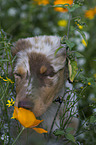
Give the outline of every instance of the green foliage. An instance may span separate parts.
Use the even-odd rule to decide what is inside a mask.
[[[96,116],[91,116],[90,121],[90,123],[96,123]]]
[[[65,42],[68,47],[69,47],[69,48],[71,52],[72,48],[76,45],[75,44],[67,39],[65,39]]]
[[[15,92],[13,91],[14,87],[14,84],[10,82],[7,78],[9,78],[13,79],[13,76],[12,78],[11,73],[9,76],[10,68],[12,72],[13,68],[12,63],[11,48],[12,44],[10,41],[10,37],[2,30],[0,32],[0,49],[1,47],[0,52],[0,129],[2,137],[1,135],[0,139],[1,137],[1,143],[5,145],[6,144],[11,144],[12,140],[10,133],[10,129],[11,123],[10,119],[12,114],[12,110],[8,110],[6,105],[7,101],[7,99],[10,99],[12,97],[14,100]],[[10,113],[10,114],[8,113],[9,111]]]
[[[75,139],[73,135],[69,133],[68,133],[64,135],[66,136],[66,138],[71,141],[74,142],[75,142]]]
[[[60,128],[54,131],[54,135],[58,137],[56,138],[63,137],[68,141],[87,145],[96,144],[96,46],[96,15],[93,20],[88,19],[84,16],[85,11],[96,6],[96,1],[92,0],[90,4],[90,0],[84,1],[79,0],[75,1],[73,5],[69,6],[70,5],[58,5],[61,7],[68,8],[69,12],[67,13],[60,13],[55,11],[53,4],[45,6],[34,5],[32,1],[21,0],[21,1],[15,0],[17,1],[7,0],[1,0],[0,3],[1,8],[0,11],[0,29],[1,27],[0,36],[0,76],[3,78],[0,78],[0,137],[0,144],[12,144],[13,140],[10,134],[10,129],[11,123],[10,119],[12,114],[12,110],[8,110],[6,104],[8,99],[12,98],[15,99],[15,93],[14,84],[3,80],[7,77],[14,81],[13,74],[10,75],[10,68],[13,73],[13,63],[15,59],[11,55],[11,51],[12,41],[16,41],[19,38],[31,37],[37,35],[59,35],[61,38],[62,46],[57,49],[54,55],[56,55],[58,51],[67,45],[66,52],[67,58],[66,62],[69,68],[69,78],[73,86],[71,91],[70,88],[66,88],[68,95],[66,103],[63,97],[62,101],[66,107],[66,111],[60,119]],[[66,114],[68,110],[72,108],[78,101],[79,118],[80,120],[80,125],[77,131],[76,136],[76,141],[72,134],[73,128],[68,128],[67,125],[71,121],[70,116],[64,124],[64,119],[66,118]],[[68,25],[64,27],[58,25],[58,21],[63,19],[67,21]],[[70,106],[71,94],[75,94],[73,96],[77,95],[77,99],[75,102],[73,99]],[[82,37],[88,45],[86,47],[82,43]],[[81,30],[77,24],[78,24],[84,27]],[[72,114],[75,115],[77,114]]]
[[[77,73],[78,68],[77,65],[77,61],[72,60],[68,59],[68,66],[69,70],[68,68],[69,72],[69,78],[72,83]]]

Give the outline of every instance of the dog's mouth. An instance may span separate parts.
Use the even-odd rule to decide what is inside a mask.
[[[34,105],[33,104],[32,102],[28,101],[23,101],[23,100],[18,103],[18,108],[22,107],[22,108],[30,110],[32,110]]]

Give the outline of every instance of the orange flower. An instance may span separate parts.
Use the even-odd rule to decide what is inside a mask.
[[[94,13],[96,14],[96,6],[94,9]]]
[[[54,3],[54,5],[65,4],[73,5],[71,4],[73,4],[73,0],[55,0]],[[67,12],[69,10],[67,8],[57,7],[53,9],[57,10],[55,11],[62,12]]]
[[[86,11],[85,12],[85,17],[89,19],[94,19],[94,18],[96,14],[96,7],[94,8],[92,10],[92,8]]]
[[[45,5],[49,4],[49,0],[35,0],[33,1],[37,3],[35,4],[42,5],[40,4]]]
[[[41,133],[47,133],[47,131],[41,128],[35,128],[36,126],[40,124],[43,120],[37,120],[34,114],[34,113],[29,110],[23,108],[19,108],[15,106],[14,107],[14,111],[12,119],[15,118],[26,128],[31,128],[35,130],[36,132]]]

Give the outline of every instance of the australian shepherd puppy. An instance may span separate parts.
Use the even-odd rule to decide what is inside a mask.
[[[64,85],[67,78],[66,77],[65,73],[66,69],[65,64],[66,66],[66,48],[64,47],[60,49],[57,53],[55,53],[57,49],[61,46],[60,41],[61,38],[56,36],[38,36],[29,38],[23,39],[21,39],[17,41],[12,49],[12,55],[17,57],[16,58],[14,66],[14,74],[16,85],[16,101],[15,106],[20,107],[22,107],[30,110],[34,113],[37,118],[39,117],[45,121],[43,123],[42,121],[42,126],[50,132],[50,129],[56,113],[60,102],[53,103],[54,100],[59,96],[63,96],[64,92]],[[66,108],[66,103],[63,103],[62,102],[61,108],[59,111],[54,124],[52,131],[53,131],[60,126],[60,122],[59,117],[60,119],[60,114],[64,113],[64,108]],[[78,125],[78,121],[77,118],[73,117],[71,121],[68,125],[76,129]],[[72,110],[77,111],[76,104]],[[66,101],[67,97],[65,96],[64,100]],[[66,113],[70,114],[70,110]],[[73,100],[72,96],[71,98],[71,102]]]

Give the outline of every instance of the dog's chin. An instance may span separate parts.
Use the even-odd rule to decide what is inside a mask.
[[[44,109],[40,108],[41,109],[36,108],[38,109],[34,108],[33,107],[32,112],[36,115],[34,116],[39,117],[43,115],[46,111],[45,107]]]

